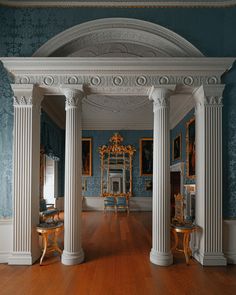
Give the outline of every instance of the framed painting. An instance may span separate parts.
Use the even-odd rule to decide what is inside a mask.
[[[140,176],[148,176],[153,174],[153,138],[144,138],[140,139]]]
[[[82,175],[85,176],[92,176],[92,138],[82,138]]]
[[[181,152],[182,148],[181,141],[182,143],[181,138],[182,138],[181,133],[179,135],[174,138],[172,145],[172,158],[174,161],[177,160],[181,159]]]
[[[187,177],[190,178],[195,178],[195,167],[196,169],[195,160],[195,150],[196,152],[195,145],[195,118],[192,118],[191,120],[187,122],[186,126],[187,130],[186,135],[186,152],[187,160],[186,158],[187,168]]]

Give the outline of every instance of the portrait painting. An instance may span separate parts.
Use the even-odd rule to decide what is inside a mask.
[[[153,138],[144,138],[140,139],[140,174],[141,176],[145,176],[152,175],[153,173]]]
[[[186,138],[187,142],[186,141],[187,155],[187,177],[190,178],[194,178],[195,176],[195,161],[196,157],[195,152],[196,151],[195,146],[195,118],[193,118],[188,122],[187,123],[187,134]]]
[[[82,138],[82,175],[85,176],[92,176],[92,138]]]
[[[174,138],[172,145],[172,158],[173,160],[177,160],[181,159],[181,134],[180,134]]]

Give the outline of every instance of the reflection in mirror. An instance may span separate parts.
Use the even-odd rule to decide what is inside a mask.
[[[99,150],[101,161],[101,197],[110,196],[124,196],[128,197],[132,196],[132,158],[136,149],[130,145],[121,145],[123,138],[120,134],[116,133],[110,138],[111,145],[104,145],[99,148]]]

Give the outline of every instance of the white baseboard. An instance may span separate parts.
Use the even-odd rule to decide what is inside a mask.
[[[152,198],[150,197],[131,197],[130,200],[130,211],[152,211]],[[83,210],[86,211],[102,211],[104,208],[103,198],[101,197],[83,197]]]
[[[223,251],[225,256],[227,260],[227,263],[232,264],[236,264],[236,220],[224,220],[223,223]]]

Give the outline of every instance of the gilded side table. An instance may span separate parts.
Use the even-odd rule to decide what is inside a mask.
[[[184,252],[187,266],[189,263],[190,258],[192,255],[192,251],[189,245],[190,241],[190,234],[197,231],[200,231],[200,227],[196,225],[187,225],[189,224],[183,225],[176,225],[172,224],[171,227],[171,233],[173,234],[174,238],[174,244],[171,250],[172,250],[172,253],[175,250],[182,252]],[[178,233],[183,234],[183,249],[179,249],[178,247],[179,243],[179,240]]]
[[[46,253],[55,252],[55,251],[60,253],[61,254],[62,254],[62,250],[59,247],[57,241],[58,236],[60,233],[64,228],[64,224],[61,222],[60,222],[56,224],[51,224],[43,223],[38,225],[36,229],[40,236],[41,235],[42,236],[43,250],[42,255],[40,259],[40,266]],[[49,243],[49,235],[52,235],[52,240],[50,244]]]

